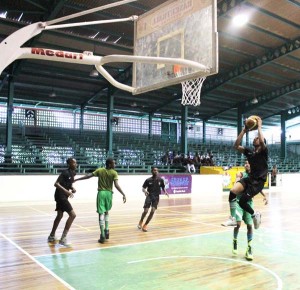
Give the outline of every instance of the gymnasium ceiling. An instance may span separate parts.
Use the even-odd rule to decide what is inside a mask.
[[[262,117],[266,126],[279,126],[281,121],[281,116],[288,120],[299,116],[300,102],[300,0],[253,0],[249,1],[229,0],[218,0],[218,14],[217,21],[219,37],[219,73],[206,79],[202,89],[200,106],[187,108],[190,121],[208,120],[208,122],[237,126],[238,106],[246,117],[254,114]],[[7,102],[9,76],[13,74],[14,86],[14,102],[37,106],[55,106],[77,110],[83,107],[88,110],[105,112],[107,105],[107,92],[109,84],[102,76],[90,77],[92,66],[30,60],[18,60],[3,71],[0,78],[0,102]],[[23,46],[34,47],[42,47],[76,52],[91,51],[100,56],[111,54],[133,54],[133,22],[68,28],[43,32],[30,40]],[[54,19],[118,1],[94,0],[0,0],[0,42],[15,31],[29,24]],[[121,113],[142,116],[152,113],[156,116],[175,118],[181,115],[180,97],[181,93],[181,85],[166,88],[134,96],[118,89],[113,91],[115,114]],[[134,15],[140,15],[166,1],[160,0],[140,0],[70,20],[64,23],[122,18]],[[116,63],[106,68],[120,83],[131,84],[131,63]],[[243,10],[251,15],[248,23],[243,27],[233,28],[231,22],[234,15]]]

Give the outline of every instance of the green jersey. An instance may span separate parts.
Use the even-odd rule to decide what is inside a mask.
[[[98,177],[98,191],[106,190],[112,192],[113,186],[113,182],[116,180],[118,180],[118,175],[116,171],[114,169],[98,168],[92,173],[93,175]]]

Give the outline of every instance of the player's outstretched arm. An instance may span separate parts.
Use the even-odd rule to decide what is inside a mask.
[[[244,135],[247,131],[246,127],[245,129],[244,127],[238,136],[234,144],[234,148],[241,153],[243,153],[245,149],[244,147],[240,145]]]
[[[74,182],[82,180],[88,179],[94,176],[92,173],[88,173],[90,174],[86,174],[85,176],[75,179]]]

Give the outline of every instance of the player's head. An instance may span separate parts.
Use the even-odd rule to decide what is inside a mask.
[[[152,167],[151,170],[153,176],[156,176],[158,173],[158,168],[156,167]]]
[[[107,158],[106,161],[106,168],[109,169],[114,169],[115,167],[115,161],[111,158]]]
[[[244,166],[244,167],[246,171],[246,172],[250,172],[250,165],[248,161],[249,160],[246,160]]]
[[[75,158],[68,158],[67,160],[67,164],[70,169],[75,170],[77,167],[77,162]]]
[[[253,140],[253,146],[255,147],[259,147],[260,145],[260,140],[258,136],[256,136]],[[266,140],[264,137],[264,144],[266,144]]]

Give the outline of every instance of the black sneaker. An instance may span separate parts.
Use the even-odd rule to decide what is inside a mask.
[[[238,254],[237,241],[236,239],[233,239],[233,247],[232,251],[233,255],[237,255]]]
[[[108,239],[109,239],[109,230],[105,230],[105,238]]]
[[[100,240],[99,238],[98,243],[102,243],[102,245],[105,241],[105,237],[101,235],[100,236]]]

